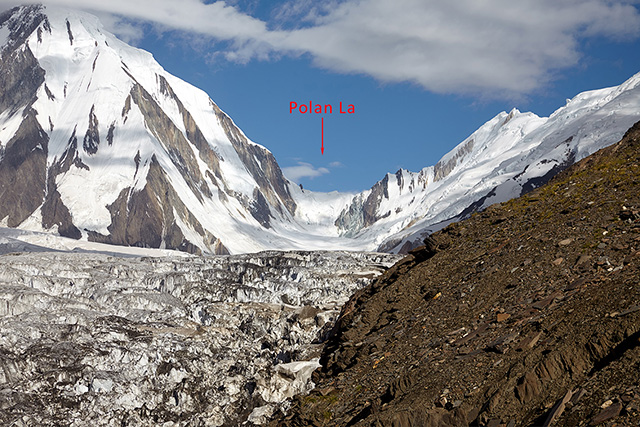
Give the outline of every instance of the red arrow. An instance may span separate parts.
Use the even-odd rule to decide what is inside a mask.
[[[323,156],[324,152],[324,118],[321,119],[322,127],[322,132],[321,134],[322,138],[321,153]]]

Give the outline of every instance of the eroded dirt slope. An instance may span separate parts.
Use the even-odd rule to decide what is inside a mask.
[[[272,426],[430,426],[453,425],[506,426],[569,425],[640,425],[640,123],[635,125],[620,143],[603,150],[573,166],[545,186],[521,198],[492,207],[466,221],[449,226],[378,279],[374,284],[358,292],[345,306],[333,335],[323,351],[321,372],[315,372],[316,389],[310,395],[298,397],[289,413],[272,422]]]

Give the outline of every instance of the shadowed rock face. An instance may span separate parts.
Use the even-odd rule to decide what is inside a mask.
[[[378,211],[382,199],[389,199],[388,187],[389,185],[389,177],[387,174],[383,179],[375,184],[366,198],[361,194],[355,197],[351,204],[343,211],[335,221],[335,225],[340,229],[345,231],[345,236],[354,236],[364,228],[373,224],[377,221],[390,215],[390,213],[379,214]]]
[[[322,371],[313,376],[318,388],[309,395],[296,398],[288,415],[282,415],[270,425],[303,426],[402,426],[585,425],[640,425],[640,304],[640,159],[640,122],[631,129],[620,143],[606,148],[572,166],[544,186],[522,197],[490,208],[434,234],[426,247],[418,248],[346,303],[321,356]]]
[[[218,119],[231,143],[252,176],[258,184],[258,188],[262,197],[278,209],[280,213],[284,213],[280,207],[282,203],[290,215],[294,216],[297,206],[290,193],[283,174],[273,155],[263,148],[249,143],[246,138],[229,117],[211,101],[211,106],[215,111]],[[255,218],[264,225],[272,214],[263,208],[254,207],[251,211]]]
[[[35,111],[29,111],[14,137],[8,142],[2,153],[0,164],[0,218],[7,218],[7,226],[16,227],[29,217],[42,203],[45,197],[47,152],[48,140],[47,134],[41,129],[35,117]]]
[[[154,157],[152,159],[148,174],[147,183],[142,190],[138,191],[128,188],[123,190],[115,202],[108,207],[112,218],[112,222],[108,229],[111,234],[105,235],[94,232],[89,232],[89,239],[95,242],[129,246],[176,249],[187,252],[199,254],[201,249],[186,239],[180,229],[176,224],[176,214],[185,222],[194,226],[196,232],[208,239],[207,246],[211,248],[211,252],[217,255],[224,255],[229,253],[222,243],[204,229],[183,204],[173,188],[169,184],[167,176]]]
[[[20,109],[24,109],[24,119],[15,135],[0,148],[0,219],[7,218],[7,224],[11,227],[16,227],[26,219],[41,205],[45,195],[46,177],[46,164],[48,145],[48,136],[41,128],[36,118],[36,112],[28,107],[36,100],[36,93],[44,81],[44,71],[39,65],[28,46],[24,49],[18,49],[35,29],[47,17],[36,12],[37,7],[28,7],[22,14],[14,15],[19,8],[0,14],[0,24],[11,29],[9,40],[0,53],[0,111],[6,111],[11,115],[16,114]]]
[[[18,49],[44,20],[47,27],[46,16],[40,12],[38,6],[27,6],[22,8],[15,8],[0,14],[0,25],[8,28],[10,32],[8,41],[1,51],[0,72],[0,111],[9,111],[10,116],[20,109],[35,102],[37,91],[44,81],[45,72],[39,65],[28,45],[25,49]]]
[[[270,228],[270,220],[273,216],[270,210],[268,202],[277,209],[280,214],[285,214],[281,208],[282,204],[290,215],[295,215],[296,205],[289,191],[283,175],[273,155],[265,149],[250,143],[229,117],[210,100],[210,107],[213,108],[219,121],[241,160],[258,185],[254,192],[252,201],[246,201],[242,198],[239,199],[259,223],[266,228]],[[207,164],[213,173],[212,181],[226,192],[230,192],[225,183],[215,178],[221,176],[219,156],[213,151],[195,122],[191,114],[186,109],[164,77],[159,76],[159,81],[162,91],[175,101],[182,116],[188,139],[198,150],[200,158]]]
[[[50,229],[55,227],[61,236],[79,239],[82,235],[79,229],[74,224],[70,212],[63,202],[60,194],[57,188],[56,179],[59,175],[68,171],[73,166],[81,168],[88,168],[79,159],[77,150],[78,142],[75,128],[69,140],[67,149],[62,156],[60,160],[50,166],[47,172],[46,200],[41,209],[43,227]]]
[[[83,143],[83,149],[89,154],[95,154],[97,151],[100,143],[100,139],[98,127],[99,123],[94,111],[95,111],[95,106],[93,106],[89,114],[89,125],[86,132]]]
[[[182,133],[154,100],[152,97],[141,85],[135,84],[131,92],[132,101],[138,106],[143,113],[146,125],[158,140],[162,143],[169,154],[174,164],[186,181],[193,193],[201,200],[201,194],[199,190],[200,183],[206,185],[201,174],[193,151],[189,145],[189,142]]]
[[[179,111],[182,116],[184,125],[186,130],[186,137],[197,149],[201,160],[205,162],[212,172],[214,176],[221,176],[220,165],[220,158],[214,151],[195,122],[192,116],[177,96],[167,81],[163,76],[158,76],[161,91],[172,98],[177,104]],[[211,193],[208,187],[202,191],[209,197],[211,197]],[[202,181],[205,186],[205,181]]]

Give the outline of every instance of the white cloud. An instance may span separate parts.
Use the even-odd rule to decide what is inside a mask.
[[[366,0],[343,3],[329,15],[319,20],[315,27],[290,32],[286,45],[312,53],[316,64],[333,70],[366,73],[384,81],[407,81],[416,83],[434,92],[479,92],[528,93],[544,84],[555,70],[575,65],[579,58],[579,42],[582,37],[609,37],[638,36],[640,25],[638,10],[627,2],[613,2],[605,0],[488,0],[459,0],[448,2],[421,0]]]
[[[285,176],[289,179],[295,182],[302,178],[314,178],[331,172],[328,169],[323,167],[315,168],[312,164],[304,162],[299,161],[297,166],[283,167],[282,170]]]
[[[431,91],[443,93],[491,93],[498,96],[529,93],[545,85],[558,70],[576,65],[580,58],[580,45],[586,38],[634,38],[640,36],[640,15],[636,0],[463,0],[449,1],[427,0],[345,0],[328,2],[331,8],[317,6],[308,0],[292,0],[273,10],[274,22],[266,22],[251,16],[221,0],[207,5],[198,0],[109,0],[51,0],[45,3],[74,7],[128,17],[127,21],[114,20],[107,24],[114,31],[134,39],[139,36],[131,20],[151,22],[167,28],[191,32],[230,42],[225,56],[230,60],[242,62],[277,57],[282,54],[309,54],[317,66],[344,73],[362,73],[383,81],[415,83]]]

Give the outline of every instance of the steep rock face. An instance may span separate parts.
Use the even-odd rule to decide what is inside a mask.
[[[318,345],[325,339],[341,305],[352,292],[368,283],[399,257],[388,254],[285,252],[273,252],[231,257],[123,258],[97,254],[57,253],[8,254],[0,256],[0,380],[0,424],[5,425],[142,426],[175,425],[235,426],[261,424],[285,399],[311,388],[310,373],[317,367]]]
[[[20,109],[35,102],[37,89],[44,83],[44,70],[40,67],[29,46],[25,44],[30,35],[39,28],[38,37],[41,38],[42,28],[47,27],[46,18],[38,6],[27,6],[20,8],[15,8],[0,14],[0,27],[8,29],[9,34],[2,47],[0,53],[2,60],[0,64],[0,111],[8,111],[10,116]]]
[[[44,199],[46,187],[46,164],[48,145],[48,136],[42,129],[36,119],[37,112],[30,107],[36,101],[38,88],[44,83],[44,71],[39,65],[28,45],[25,46],[26,38],[47,18],[34,6],[22,8],[17,8],[0,14],[0,26],[8,29],[10,33],[0,51],[0,110],[7,115],[14,115],[21,111],[23,118],[13,135],[8,135],[4,143],[0,141],[0,218],[5,218],[9,226],[16,227],[31,215]]]
[[[16,227],[28,218],[44,201],[46,186],[46,166],[48,142],[48,136],[41,128],[35,117],[35,111],[31,110],[27,114],[12,139],[8,141],[1,153],[0,172],[0,217],[6,218],[8,227]]]
[[[82,235],[79,229],[73,224],[73,220],[70,212],[63,202],[57,187],[56,178],[61,174],[68,172],[74,165],[79,168],[87,168],[79,158],[77,149],[78,143],[76,135],[76,128],[69,139],[67,147],[60,160],[49,167],[47,171],[46,198],[41,208],[42,222],[42,226],[46,229],[55,229],[61,236],[79,239]]]
[[[274,420],[271,425],[302,426],[371,426],[624,425],[637,425],[640,421],[640,305],[640,289],[637,283],[640,272],[640,121],[628,132],[622,141],[573,165],[544,186],[520,198],[491,207],[465,221],[452,224],[437,233],[366,288],[359,291],[346,303],[321,356],[322,371],[312,377],[318,387],[308,395],[297,397],[290,412]]]
[[[353,200],[348,207],[344,209],[336,220],[335,225],[340,229],[345,230],[344,236],[353,237],[361,230],[372,225],[378,220],[389,216],[390,212],[379,215],[378,208],[382,199],[389,199],[388,187],[389,185],[389,174],[385,178],[374,185],[368,194],[358,194]]]
[[[142,190],[123,189],[120,195],[113,204],[108,206],[112,219],[108,236],[97,233],[90,233],[90,240],[114,245],[177,249],[183,251],[197,254],[201,253],[200,248],[187,240],[177,223],[184,218],[186,222],[192,225],[199,236],[204,236],[206,245],[210,252],[217,255],[224,255],[229,253],[222,243],[204,229],[197,219],[193,217],[170,185],[168,178],[153,156],[148,171],[148,181]]]
[[[264,194],[271,204],[281,213],[283,213],[279,205],[274,201],[281,200],[289,213],[294,216],[296,209],[296,204],[291,195],[287,181],[284,177],[278,164],[273,156],[269,151],[260,149],[258,146],[248,143],[246,136],[236,127],[231,118],[216,106],[212,104],[218,118],[228,138],[231,142],[242,160],[258,184],[259,191]]]

